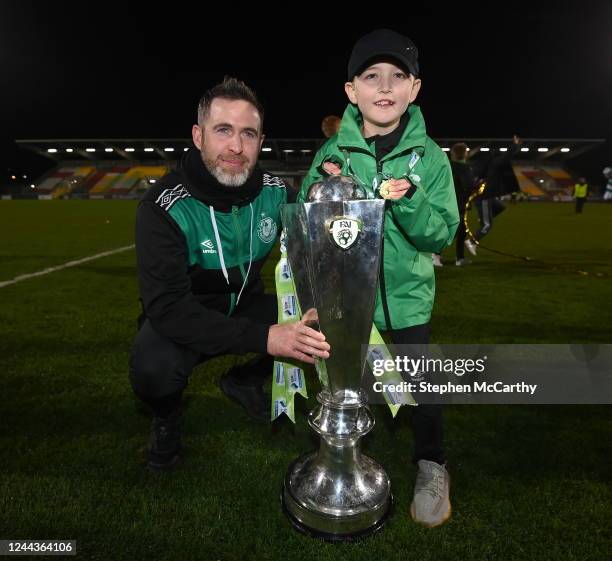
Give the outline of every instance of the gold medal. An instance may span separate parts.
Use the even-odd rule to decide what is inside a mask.
[[[381,197],[385,199],[389,199],[390,197],[390,180],[386,180],[381,183],[379,190],[379,193]]]

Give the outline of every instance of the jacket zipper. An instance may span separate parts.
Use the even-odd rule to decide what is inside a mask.
[[[387,300],[386,291],[384,267],[384,236],[381,242],[381,250],[379,270],[379,288],[381,296],[381,300],[385,321],[386,329],[387,331],[391,330],[391,319]],[[359,151],[373,156],[376,162],[377,173],[380,174],[382,171],[382,161],[378,161],[372,153],[359,148],[353,147],[353,151]],[[347,157],[348,151],[346,151],[345,158]],[[354,172],[352,176],[356,177]]]
[[[238,215],[239,207],[236,206],[232,206],[232,217],[235,234],[234,238],[236,255],[238,260],[243,281],[245,279],[246,273],[244,269],[242,257],[243,251],[243,238],[238,219]],[[228,316],[232,314],[235,308],[236,300],[236,294],[232,292],[230,295],[230,311]]]
[[[233,223],[236,235],[234,240],[236,241],[235,246],[239,263],[239,267],[241,272],[243,281],[245,280],[246,272],[244,268],[242,256],[243,256],[243,240],[242,231],[238,219],[238,215],[239,207],[233,205],[232,210]]]
[[[386,291],[384,267],[384,235],[381,244],[381,249],[379,271],[379,284],[381,295],[381,299],[387,332],[392,329],[389,309],[387,300]],[[382,162],[377,160],[377,172],[378,174],[382,173]]]

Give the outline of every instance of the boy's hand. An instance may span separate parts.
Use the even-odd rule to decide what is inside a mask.
[[[329,161],[323,163],[322,167],[324,171],[331,175],[340,175],[341,173],[341,167],[336,164],[333,162]]]
[[[410,182],[407,179],[403,178],[401,179],[392,179],[384,181],[381,185],[380,190],[381,197],[392,200],[397,200],[404,196],[408,189],[412,186]]]

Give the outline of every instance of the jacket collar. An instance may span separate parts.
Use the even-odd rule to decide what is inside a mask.
[[[375,156],[373,148],[369,146],[362,134],[361,129],[363,123],[363,119],[361,113],[356,105],[348,104],[343,116],[338,136],[338,147],[341,149],[356,149],[362,151],[368,152]],[[394,149],[386,155],[383,159],[388,159],[400,153],[413,149],[422,149],[426,141],[426,130],[425,123],[420,108],[416,105],[410,105],[408,108],[409,120],[402,135]]]

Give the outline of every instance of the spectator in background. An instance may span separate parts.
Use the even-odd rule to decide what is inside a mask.
[[[499,200],[500,196],[520,190],[519,186],[511,164],[511,159],[518,151],[523,141],[515,134],[513,140],[513,148],[502,155],[496,155],[492,153],[490,157],[484,160],[477,174],[486,184],[485,190],[476,201],[480,222],[480,228],[476,233],[474,237],[477,243],[490,232],[495,217],[505,210],[504,204]],[[466,240],[465,245],[472,255],[476,255],[478,245],[471,240]]]
[[[612,200],[612,167],[608,167],[604,168],[603,173],[604,177],[608,180],[604,190],[603,199],[605,201]]]
[[[582,213],[583,208],[587,198],[588,190],[588,185],[584,177],[580,177],[578,181],[574,186],[573,191],[573,195],[575,198],[575,212],[579,214]]]
[[[329,115],[324,118],[322,122],[321,127],[323,133],[326,138],[330,138],[336,134],[340,128],[341,118],[335,115]]]
[[[467,233],[464,218],[465,206],[473,189],[477,184],[477,179],[474,173],[470,167],[466,162],[468,150],[467,144],[462,143],[456,143],[451,147],[450,156],[452,173],[460,218],[460,222],[456,235],[456,266],[463,266],[470,263],[464,256],[464,244]]]

